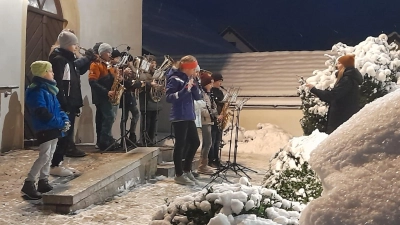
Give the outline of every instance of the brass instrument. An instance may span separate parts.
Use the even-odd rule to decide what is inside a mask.
[[[231,118],[232,114],[228,112],[230,104],[236,101],[238,95],[239,89],[237,88],[230,88],[225,95],[223,100],[224,104],[220,115],[222,115],[223,118],[222,119],[218,121],[218,128],[221,130],[225,130],[228,123]],[[221,86],[222,89],[226,91],[226,89]]]
[[[120,80],[121,76],[123,80],[124,79],[121,75],[120,73],[120,69],[124,64],[125,66],[127,59],[128,61],[128,57],[124,56],[119,63],[114,66],[114,67],[116,70],[117,75],[114,78],[113,84],[110,91],[114,91],[114,95],[109,98],[110,101],[112,105],[119,105],[122,95],[125,89],[125,87],[121,84]]]
[[[158,69],[156,69],[153,75],[153,80],[158,84],[154,87],[152,86],[150,90],[150,98],[155,102],[159,102],[164,95],[165,95],[166,81],[165,73],[173,66],[174,62],[174,61],[169,55],[165,55],[164,57],[164,61],[163,62]]]

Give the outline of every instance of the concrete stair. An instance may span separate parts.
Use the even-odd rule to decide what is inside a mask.
[[[173,147],[160,147],[160,153],[158,156],[157,175],[162,175],[168,177],[174,177],[175,175],[175,167],[173,161]],[[199,159],[195,158],[192,163],[192,168],[197,168],[199,164]]]
[[[89,206],[93,204],[102,202],[108,198],[117,194],[137,184],[143,183],[155,176],[157,169],[157,163],[159,155],[159,148],[155,147],[140,147],[120,155],[111,162],[102,165],[95,169],[85,172],[80,176],[62,185],[55,186],[54,190],[43,195],[43,208],[51,210],[57,213],[66,214]]]

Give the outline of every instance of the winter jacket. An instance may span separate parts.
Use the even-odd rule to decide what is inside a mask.
[[[142,90],[139,95],[139,99],[140,109],[142,112],[146,108],[147,111],[158,111],[162,109],[162,105],[161,102],[155,102],[151,99],[150,92],[151,88],[152,76],[150,73],[142,73],[140,76],[139,80],[142,81],[146,82],[146,86],[142,88]]]
[[[67,112],[78,109],[83,106],[83,102],[82,98],[81,87],[80,75],[77,70],[76,66],[74,62],[76,59],[74,53],[70,51],[61,48],[57,48],[49,55],[49,60],[52,65],[52,67],[54,74],[54,78],[57,83],[57,86],[59,90],[57,97],[62,109]]]
[[[202,96],[205,103],[202,108],[201,111],[202,125],[213,125],[215,121],[215,120],[218,116],[217,107],[214,101],[211,99],[210,94],[210,93],[203,92]]]
[[[167,76],[166,100],[168,103],[172,103],[172,106],[170,114],[170,121],[174,122],[179,121],[194,121],[196,117],[195,113],[194,100],[198,100],[202,99],[200,91],[198,87],[198,84],[195,80],[191,89],[189,91],[188,87],[189,77],[184,73],[179,70],[170,70]]]
[[[321,100],[329,104],[327,133],[330,134],[346,121],[359,111],[359,98],[360,100],[359,91],[359,85],[361,85],[363,81],[363,78],[361,74],[355,67],[350,67],[345,69],[343,76],[335,86],[332,90],[320,90],[315,88],[315,87],[311,89],[311,92],[317,96]]]
[[[205,107],[205,103],[206,104],[204,100],[196,100],[195,102],[194,100],[195,109],[195,113],[196,117],[195,122],[197,128],[201,128],[202,126],[202,119],[201,112],[203,107]]]
[[[40,144],[53,139],[65,136],[65,133],[61,132],[61,129],[65,126],[65,122],[69,121],[68,117],[65,112],[62,111],[58,100],[56,96],[57,93],[53,88],[53,92],[50,86],[53,86],[55,89],[56,83],[39,77],[34,77],[30,86],[26,89],[25,100],[26,105],[30,116],[33,128],[36,133],[36,136]]]
[[[105,101],[109,101],[108,92],[110,91],[114,81],[114,78],[116,75],[115,69],[112,67],[107,69],[107,65],[102,62],[99,61],[91,63],[90,67],[89,78],[89,83],[91,87],[92,93],[92,100],[93,104],[99,104]]]
[[[224,103],[222,103],[223,98],[224,100],[224,95],[220,88],[213,87],[211,90],[212,94],[212,97],[217,106],[217,107],[218,114],[222,114],[221,113]]]
[[[137,104],[137,102],[133,92],[136,91],[134,90],[141,87],[141,82],[139,81],[135,81],[131,79],[127,79],[129,80],[125,80],[125,81],[123,84],[125,88],[125,90],[121,98],[120,104],[119,108],[122,108],[125,101],[125,107],[134,106],[138,105]]]

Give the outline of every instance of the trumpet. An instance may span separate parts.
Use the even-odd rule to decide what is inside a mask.
[[[88,50],[84,48],[79,46],[79,51],[78,49],[79,54],[81,54],[82,56],[86,56],[85,55]],[[83,50],[85,52],[80,52]]]

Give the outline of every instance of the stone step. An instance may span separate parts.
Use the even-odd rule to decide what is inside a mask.
[[[135,185],[143,182],[155,176],[157,169],[157,163],[159,152],[159,148],[155,147],[140,147],[120,155],[116,159],[109,163],[104,164],[95,169],[85,172],[80,176],[70,181],[64,185],[55,186],[52,191],[43,195],[43,208],[51,210],[57,213],[66,214],[81,209],[85,208],[93,204],[102,202],[108,198],[117,194]]]
[[[168,177],[174,177],[175,175],[175,167],[173,162],[165,162],[167,163],[158,164],[157,167],[157,175],[162,175]],[[200,162],[199,159],[194,159],[192,163],[192,167],[194,170],[198,168]]]
[[[169,162],[173,161],[173,147],[160,147],[160,153],[158,159],[158,164],[162,164],[164,162]]]

